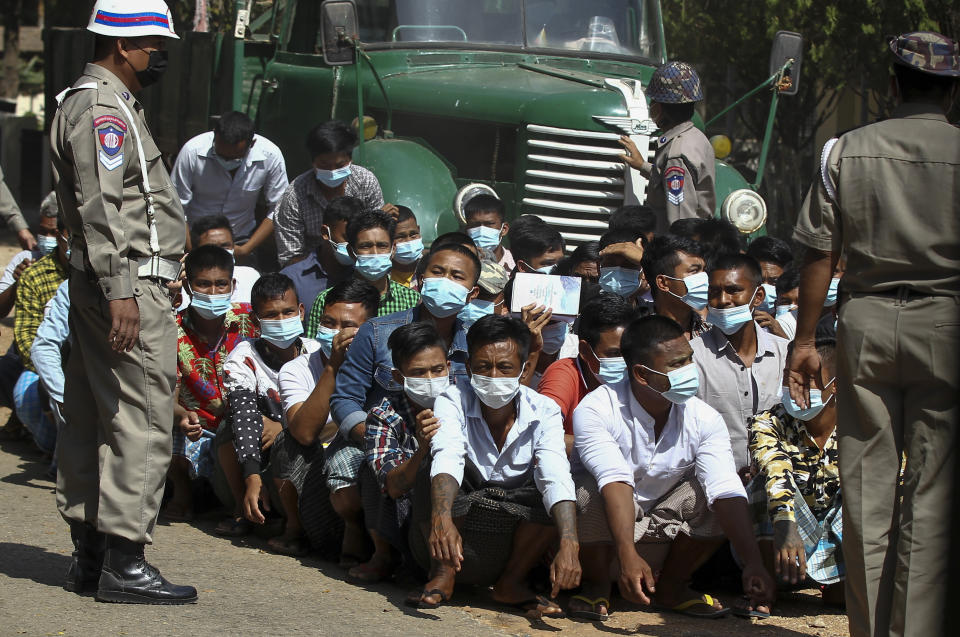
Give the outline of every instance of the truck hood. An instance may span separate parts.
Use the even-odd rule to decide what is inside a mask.
[[[610,69],[594,70],[563,68],[568,65],[519,60],[511,63],[491,64],[475,63],[399,69],[379,69],[394,110],[448,116],[454,113],[466,119],[492,120],[508,124],[535,122],[539,124],[593,130],[606,130],[592,120],[593,115],[612,116],[627,114],[623,98],[619,92],[603,85],[606,77],[640,78],[645,85],[652,68],[612,64]],[[374,87],[366,96],[370,105],[384,107],[382,97]]]

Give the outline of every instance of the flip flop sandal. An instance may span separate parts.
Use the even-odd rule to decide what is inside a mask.
[[[609,611],[610,607],[610,603],[608,599],[603,597],[599,597],[595,599],[591,599],[583,595],[574,595],[569,599],[581,601],[590,605],[592,610],[570,610],[569,615],[574,618],[587,619],[585,620],[605,622],[610,618],[609,612],[605,613],[600,613],[596,611],[597,606],[602,605],[606,607]]]
[[[691,599],[672,607],[657,606],[657,610],[674,612],[688,616],[702,618],[715,619],[724,617],[730,613],[730,609],[725,608],[717,609],[714,605],[715,599],[706,593],[697,598]],[[690,609],[698,605],[708,607],[710,610],[706,612],[698,612]]]
[[[539,612],[542,618],[557,619],[564,619],[566,615],[561,608],[558,612],[537,611],[539,607],[557,606],[543,595],[537,595],[534,597],[518,602],[513,603],[509,602],[495,602],[498,604],[505,607],[523,610],[524,612],[535,611]]]
[[[243,518],[229,518],[220,522],[215,529],[214,532],[218,535],[226,537],[241,537],[247,535],[253,531],[253,523]]]
[[[434,589],[428,590],[425,589],[411,594],[405,599],[405,605],[415,608],[422,609],[435,609],[449,601],[449,596],[440,589]],[[434,603],[426,602],[423,598],[429,596],[438,596],[441,598],[439,602]]]
[[[730,611],[733,615],[744,618],[751,618],[766,619],[770,617],[770,612],[764,612],[756,609],[756,608],[735,607]],[[749,598],[745,597],[741,599],[749,605],[751,602]]]
[[[291,539],[283,539],[279,538],[271,538],[267,543],[269,549],[278,554],[294,556],[305,556],[309,551],[310,546],[308,540],[304,537],[299,537]]]

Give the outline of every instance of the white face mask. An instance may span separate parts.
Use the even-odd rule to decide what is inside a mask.
[[[509,403],[520,391],[520,378],[523,374],[523,366],[520,373],[517,377],[490,377],[472,374],[471,379],[471,385],[480,401],[488,407],[495,409],[503,407]]]
[[[404,390],[408,398],[418,405],[426,407],[432,408],[436,398],[446,390],[450,385],[448,375],[443,375],[432,378],[404,377],[403,383]]]

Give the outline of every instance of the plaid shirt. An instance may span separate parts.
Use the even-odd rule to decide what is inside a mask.
[[[381,488],[384,489],[387,475],[414,455],[419,446],[415,434],[415,422],[414,415],[410,410],[410,403],[402,393],[394,393],[368,412],[365,437],[366,459],[375,473]]]
[[[31,348],[38,329],[44,317],[45,305],[52,299],[61,283],[67,279],[68,271],[60,262],[55,251],[39,260],[24,271],[19,279],[15,306],[14,339],[24,366],[27,370],[36,371],[31,358]]]
[[[321,227],[324,223],[324,210],[329,202],[322,193],[314,170],[311,169],[295,178],[283,195],[278,205],[274,219],[278,256],[281,267],[288,265],[294,258],[306,255],[317,248],[323,240],[320,234]],[[382,192],[378,181],[372,172],[360,166],[351,165],[351,175],[346,179],[344,195],[359,198],[367,209],[381,209],[384,204]]]
[[[420,293],[389,278],[387,292],[380,299],[378,310],[378,316],[382,316],[411,309],[420,303]],[[333,288],[328,288],[319,294],[314,302],[309,315],[307,324],[306,335],[311,338],[316,338],[318,330],[323,313],[326,294]]]
[[[752,418],[749,423],[749,446],[752,457],[765,481],[769,516],[773,522],[785,520],[797,522],[794,499],[797,490],[805,500],[813,514],[819,519],[830,509],[840,489],[837,437],[835,431],[828,439],[822,450],[808,433],[803,422],[788,415],[781,404]]]
[[[259,337],[259,331],[250,319],[253,313],[249,303],[234,304],[224,317],[224,334],[218,343],[208,344],[193,328],[189,308],[177,314],[178,330],[178,362],[177,377],[179,389],[179,402],[186,409],[197,413],[205,430],[215,431],[228,412],[227,393],[224,388],[224,377],[223,366],[230,352],[244,339]]]

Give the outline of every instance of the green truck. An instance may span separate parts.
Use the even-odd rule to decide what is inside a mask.
[[[628,133],[641,150],[651,156],[657,140],[643,89],[655,68],[667,59],[659,0],[236,0],[237,12],[232,34],[189,33],[171,49],[171,72],[160,88],[149,88],[143,99],[162,149],[172,154],[190,137],[210,128],[210,118],[229,108],[248,112],[257,121],[257,130],[282,148],[291,178],[310,167],[303,139],[312,125],[333,118],[361,124],[365,135],[353,158],[375,172],[388,202],[407,205],[416,213],[426,241],[458,227],[463,204],[476,194],[493,192],[505,202],[510,217],[534,213],[559,228],[571,248],[604,233],[609,213],[621,205],[643,203],[647,181],[619,161],[618,136]],[[763,142],[756,182],[752,185],[730,165],[717,159],[717,215],[725,215],[746,234],[762,232],[767,206],[755,191],[762,174],[778,97],[795,91],[802,42],[797,34],[781,33],[773,44],[770,76],[746,97],[769,87],[772,95],[768,133]],[[48,35],[48,63],[71,58],[78,73],[83,35],[56,30]],[[57,78],[48,76],[48,94],[59,92],[70,80],[62,63]]]

